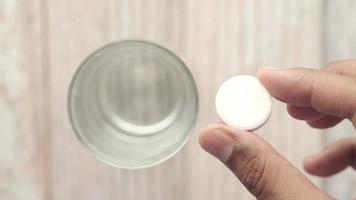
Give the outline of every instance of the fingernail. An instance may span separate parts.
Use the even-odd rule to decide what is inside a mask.
[[[284,70],[282,68],[272,67],[261,67],[263,68],[259,68],[257,71],[257,76],[262,73],[267,72],[275,71],[282,70]]]
[[[273,67],[264,67],[259,70],[281,70],[281,68]]]
[[[272,67],[265,67],[258,69],[256,75],[256,77],[260,78],[263,74],[270,72],[281,70],[280,68]]]
[[[269,79],[273,78],[271,79],[287,78],[285,77],[289,76],[289,70],[281,68],[267,67],[263,68],[262,68],[257,71],[256,75],[260,80],[266,78],[264,77],[268,77]]]
[[[226,162],[230,157],[232,153],[234,144],[236,143],[236,140],[230,135],[220,130],[212,130],[209,132],[203,133],[200,141],[202,148],[208,152],[212,155],[217,158],[223,162]]]

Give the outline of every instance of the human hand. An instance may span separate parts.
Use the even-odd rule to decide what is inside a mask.
[[[204,149],[224,163],[237,177],[252,194],[258,199],[333,199],[325,193],[321,191],[312,183],[297,169],[277,152],[272,146],[256,134],[252,134],[246,131],[237,131],[223,124],[212,124],[204,130],[200,136],[200,144]],[[271,94],[277,99],[287,104],[287,111],[293,117],[300,120],[304,120],[313,128],[330,128],[344,119],[350,119],[356,128],[356,60],[334,62],[322,70],[296,69],[279,70],[263,69],[257,73],[257,77]],[[331,145],[318,154],[307,157],[304,162],[304,167],[307,172],[320,176],[329,176],[337,173],[350,166],[356,169],[356,138],[346,138]]]

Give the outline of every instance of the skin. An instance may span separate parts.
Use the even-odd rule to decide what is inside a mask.
[[[225,164],[236,176],[241,182],[256,198],[265,200],[270,199],[333,199],[314,185],[297,169],[277,152],[270,144],[260,137],[247,131],[237,131],[224,124],[217,123],[210,125],[201,132],[199,141],[202,148]],[[270,93],[277,99],[285,103],[289,114],[296,119],[306,121],[311,127],[324,129],[334,126],[345,119],[350,120],[356,128],[356,60],[334,62],[320,70],[315,70],[300,68],[282,70],[266,68],[258,71],[257,77]],[[332,144],[318,154],[309,156],[303,161],[304,169],[311,174],[324,177],[333,175],[343,170],[349,166],[356,169],[356,137],[343,139]]]

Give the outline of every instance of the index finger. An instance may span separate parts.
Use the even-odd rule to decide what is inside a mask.
[[[300,106],[311,107],[320,112],[329,115],[337,116],[343,118],[350,118],[356,125],[356,81],[352,78],[324,71],[319,71],[299,68],[297,69],[276,70],[266,68],[268,69],[262,69],[258,71],[257,76],[261,82],[273,96],[283,102],[294,105]]]

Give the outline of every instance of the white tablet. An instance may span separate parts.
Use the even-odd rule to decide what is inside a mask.
[[[271,96],[269,93],[256,77],[247,75],[237,75],[227,80],[222,84],[217,93],[215,102],[216,108],[217,113],[222,121],[228,125],[236,129],[245,130],[254,130],[258,128],[264,124],[267,120],[271,112],[272,103]]]

